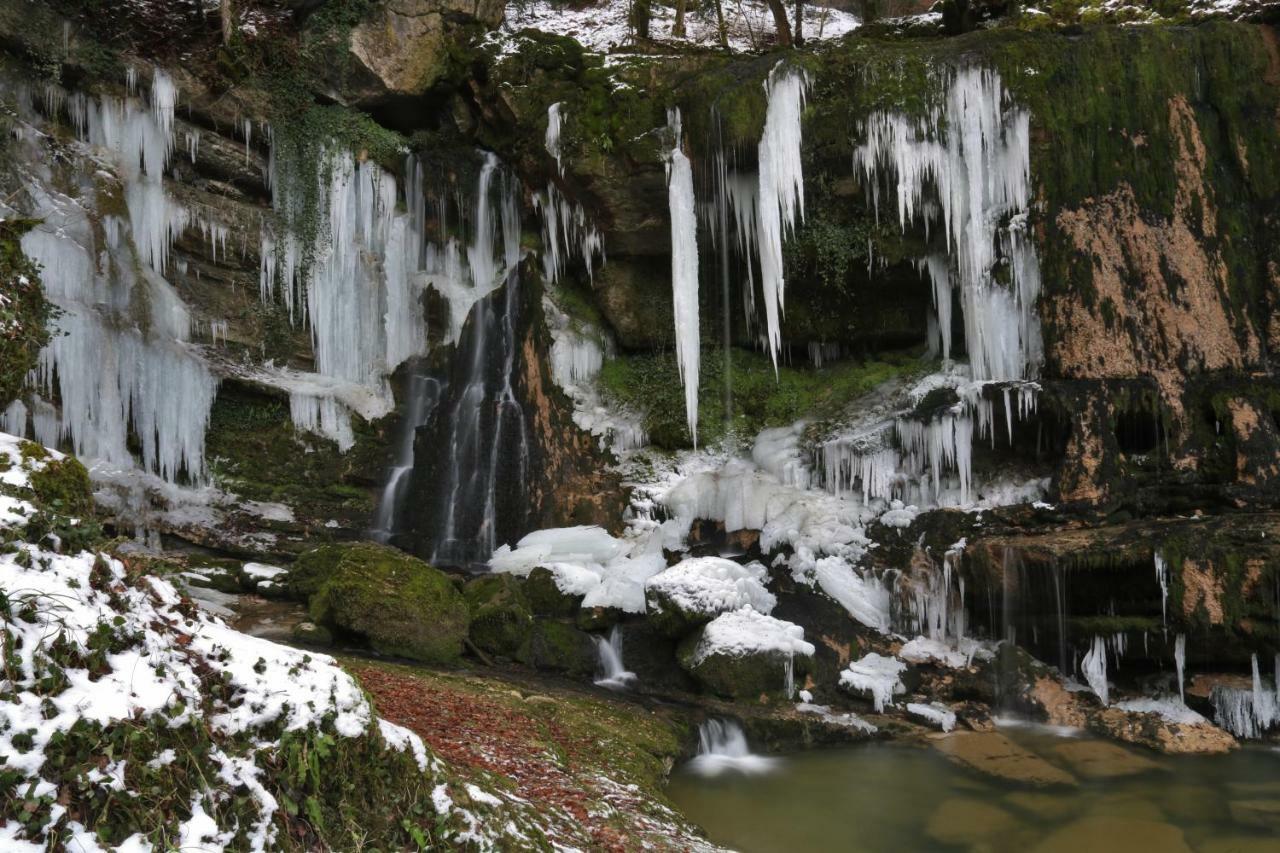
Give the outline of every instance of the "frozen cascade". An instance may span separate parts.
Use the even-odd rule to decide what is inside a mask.
[[[1107,679],[1107,655],[1105,638],[1101,636],[1095,636],[1091,647],[1084,657],[1081,666],[1081,670],[1089,686],[1105,706],[1109,704],[1109,689]]]
[[[414,463],[414,444],[417,430],[425,424],[439,402],[442,390],[441,382],[436,378],[417,372],[410,374],[405,415],[397,430],[394,460],[379,498],[369,533],[371,539],[385,544],[390,542],[396,530],[396,524]]]
[[[82,458],[130,469],[135,463],[128,446],[129,430],[138,438],[143,468],[172,482],[182,474],[198,483],[204,476],[204,436],[217,383],[197,353],[187,345],[191,322],[186,306],[162,275],[171,242],[189,223],[188,211],[168,198],[162,177],[173,149],[173,109],[178,94],[169,77],[156,70],[148,104],[135,97],[69,95],[64,102],[78,134],[100,160],[74,159],[75,166],[87,175],[111,163],[124,184],[128,223],[115,216],[102,217],[100,231],[84,203],[52,187],[42,165],[28,171],[26,187],[32,214],[45,222],[22,237],[23,250],[42,267],[46,294],[62,312],[54,323],[60,332],[41,353],[35,383],[45,395],[60,399],[61,415],[43,400],[35,405],[33,425],[40,440],[57,446],[64,438]],[[149,307],[148,323],[139,324],[133,310],[135,296]],[[36,148],[23,154],[31,164],[43,163],[44,153]],[[42,120],[30,109],[21,118],[37,126]]]
[[[545,139],[545,146],[547,151],[555,159],[558,173],[563,175],[563,169],[561,149],[561,134],[563,117],[562,105],[559,101],[548,107],[548,124]]]
[[[785,285],[783,262],[783,243],[804,215],[803,168],[801,154],[801,120],[809,79],[805,71],[792,68],[780,62],[772,70],[765,84],[768,102],[765,125],[759,147],[759,188],[756,206],[759,255],[769,351],[776,369],[778,351],[781,344],[780,317],[784,307]]]
[[[879,200],[882,178],[895,194],[899,221],[903,228],[919,219],[927,226],[936,209],[940,209],[950,257],[946,268],[929,257],[923,263],[934,284],[939,323],[952,286],[959,289],[973,378],[979,381],[1014,381],[1035,377],[1042,355],[1040,331],[1034,308],[1040,285],[1038,258],[1026,231],[1030,196],[1029,113],[1016,107],[1004,108],[1008,98],[998,72],[969,67],[952,71],[943,106],[921,122],[898,113],[874,113],[865,123],[866,142],[854,150],[854,168],[863,172],[875,202]],[[996,282],[993,273],[999,263],[1008,262],[1013,287]]]
[[[751,753],[744,731],[739,723],[733,720],[710,718],[699,725],[699,746],[697,755],[688,765],[691,771],[704,777],[713,777],[732,772],[753,775],[766,773],[778,766],[776,759]]]
[[[1267,690],[1262,681],[1257,653],[1252,656],[1252,689],[1247,689],[1219,686],[1214,687],[1210,697],[1215,711],[1214,722],[1237,737],[1255,739],[1280,723],[1280,655],[1276,656],[1276,680],[1271,690]]]
[[[620,625],[614,625],[607,638],[597,636],[593,638],[597,647],[600,671],[600,677],[593,682],[598,686],[602,686],[612,690],[626,690],[636,679],[635,674],[626,670],[623,662],[622,629]]]
[[[1185,664],[1186,638],[1184,634],[1177,634],[1175,641],[1175,650],[1174,654],[1178,685],[1180,699],[1185,702],[1185,693],[1184,689],[1185,675]]]
[[[603,237],[588,217],[583,205],[571,203],[553,182],[549,182],[544,193],[533,193],[533,204],[542,215],[543,272],[547,282],[554,284],[560,281],[569,262],[576,258],[584,265],[590,279],[593,275],[596,262],[603,263],[605,259]]]
[[[1157,549],[1154,553],[1154,566],[1157,580],[1161,591],[1162,601],[1162,623],[1167,631],[1168,572],[1168,567],[1161,552]]]
[[[681,148],[682,142],[680,111],[676,108],[668,112],[668,124],[673,136],[673,146],[667,156],[667,172],[671,226],[673,304],[677,363],[685,391],[686,414],[689,430],[695,447],[697,442],[698,398],[700,362],[697,223],[691,165]]]

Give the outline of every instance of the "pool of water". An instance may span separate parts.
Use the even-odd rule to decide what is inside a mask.
[[[768,775],[723,774],[710,778],[685,768],[674,773],[669,792],[671,799],[717,843],[743,851],[810,853],[821,851],[967,851],[1061,853],[1280,853],[1280,750],[1254,746],[1220,757],[1166,757],[1143,751],[1118,752],[1108,743],[1026,729],[1001,729],[1001,734],[1072,775],[1077,783],[1048,789],[1013,783],[958,765],[927,743],[884,743],[801,754],[781,759]],[[1087,760],[1095,743],[1105,760]]]

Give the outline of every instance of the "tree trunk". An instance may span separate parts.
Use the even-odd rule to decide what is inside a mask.
[[[232,7],[232,0],[220,0],[220,13],[222,40],[224,44],[230,43],[234,30],[234,13]]]
[[[685,16],[686,12],[687,0],[677,0],[675,8],[675,17],[671,33],[672,37],[677,38],[684,38],[686,35]]]
[[[650,0],[633,0],[631,10],[631,23],[635,36],[639,40],[648,40],[650,36],[649,30],[650,18]]]
[[[801,45],[804,43],[803,26],[803,12],[804,4],[803,0],[796,0],[795,5],[795,23],[793,37],[795,45]]]
[[[729,46],[727,35],[727,30],[724,17],[722,0],[715,0],[715,9],[717,17],[718,36],[719,42],[721,47],[727,50]]]
[[[772,13],[775,23],[778,45],[782,47],[791,47],[793,42],[787,11],[783,0],[768,0],[768,4]]]

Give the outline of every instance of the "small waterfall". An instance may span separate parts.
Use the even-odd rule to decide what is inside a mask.
[[[743,729],[737,721],[724,719],[708,719],[699,726],[699,747],[697,755],[688,765],[692,772],[705,777],[715,777],[731,771],[751,776],[766,773],[777,766],[777,759],[751,753]]]
[[[626,690],[636,679],[635,674],[626,670],[623,661],[622,631],[620,626],[614,625],[607,639],[603,637],[594,637],[598,652],[601,677],[595,680],[594,684],[613,690]]]
[[[434,445],[442,453],[433,472],[423,472],[438,505],[431,537],[431,562],[443,565],[464,566],[485,562],[497,546],[499,518],[505,529],[522,531],[527,510],[524,500],[529,468],[529,429],[524,410],[512,388],[519,344],[517,337],[520,300],[519,275],[513,270],[501,293],[490,294],[476,303],[460,343],[458,365],[462,375],[455,374],[459,395],[449,394],[448,406],[438,407],[428,421],[430,438],[444,441]],[[498,513],[499,482],[504,494],[519,496],[522,500]],[[429,429],[433,423],[443,429]]]
[[[414,372],[409,379],[406,413],[397,433],[394,460],[376,507],[369,534],[371,539],[384,544],[389,543],[396,531],[396,522],[405,497],[414,461],[414,441],[417,429],[425,425],[439,402],[442,390],[442,383],[437,378]]]

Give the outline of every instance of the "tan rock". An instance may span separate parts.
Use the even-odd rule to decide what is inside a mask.
[[[1241,825],[1263,829],[1273,833],[1280,838],[1280,800],[1271,799],[1263,800],[1237,800],[1229,803],[1229,810],[1234,821]],[[1277,842],[1277,848],[1280,849],[1280,842]]]
[[[1195,724],[1171,723],[1155,713],[1127,712],[1117,708],[1107,708],[1092,714],[1089,719],[1089,728],[1118,740],[1146,747],[1170,754],[1221,754],[1236,748],[1237,742],[1229,733],[1208,722]]]
[[[1197,850],[1201,853],[1275,853],[1280,847],[1274,839],[1254,837],[1248,837],[1212,838],[1198,845]]]
[[[1074,785],[1078,782],[1072,775],[1033,752],[1020,746],[998,732],[972,732],[960,731],[930,742],[938,749],[954,761],[982,773],[1010,781],[1036,786]]]
[[[1076,774],[1089,778],[1113,778],[1143,773],[1161,769],[1160,765],[1146,757],[1108,742],[1096,740],[1071,740],[1055,747],[1054,752],[1064,760]]]
[[[1162,853],[1192,853],[1180,829],[1165,822],[1151,820],[1104,816],[1090,816],[1073,822],[1056,831],[1032,849],[1033,853],[1134,853],[1140,851],[1158,851]]]
[[[1035,792],[1017,791],[1004,796],[1004,802],[1019,810],[1042,820],[1059,821],[1071,816],[1080,810],[1080,803],[1075,797]]]

